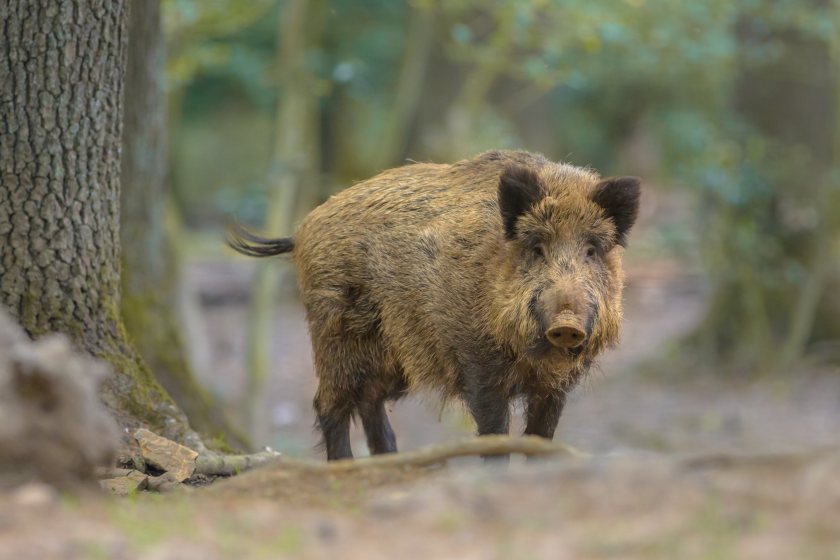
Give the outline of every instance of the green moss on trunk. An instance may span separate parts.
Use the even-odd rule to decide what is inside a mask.
[[[105,332],[96,337],[94,345],[89,345],[86,349],[95,356],[108,362],[115,371],[102,388],[103,399],[123,427],[126,441],[130,443],[130,435],[136,428],[146,427],[160,434],[198,450],[206,448],[198,435],[193,431],[185,415],[157,380],[130,341],[117,306],[112,303],[108,307],[107,316],[98,323],[107,326]],[[69,333],[78,340],[84,333]]]
[[[155,378],[188,417],[191,426],[205,436],[206,443],[220,451],[241,450],[250,447],[247,438],[232,427],[207,390],[196,381],[190,366],[186,360],[182,336],[170,309],[159,296],[149,295],[124,294],[122,301],[122,316],[127,330],[137,350],[144,358]]]

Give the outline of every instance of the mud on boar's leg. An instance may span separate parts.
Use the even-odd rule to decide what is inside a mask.
[[[395,436],[389,421],[384,405],[384,401],[380,400],[370,404],[366,403],[359,406],[359,413],[366,436],[369,450],[372,455],[387,453],[393,453],[397,451]]]

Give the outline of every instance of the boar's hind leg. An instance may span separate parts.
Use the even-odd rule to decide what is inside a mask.
[[[359,406],[359,413],[366,436],[369,450],[371,454],[375,454],[392,453],[397,451],[395,436],[390,424],[384,405],[384,401],[380,400],[372,403],[366,403]]]
[[[565,391],[558,391],[558,392],[545,395],[530,394],[528,398],[526,416],[526,426],[524,432],[525,435],[534,435],[543,437],[548,439],[552,439],[557,425],[565,404],[566,396]]]

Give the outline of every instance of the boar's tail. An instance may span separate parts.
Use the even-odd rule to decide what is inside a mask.
[[[291,237],[285,238],[265,238],[254,234],[248,231],[240,225],[234,223],[228,227],[227,237],[226,241],[229,246],[236,251],[247,256],[260,257],[266,257],[278,255],[291,252],[294,248],[294,242]]]

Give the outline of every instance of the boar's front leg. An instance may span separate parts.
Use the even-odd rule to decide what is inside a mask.
[[[478,435],[508,434],[510,417],[509,398],[497,387],[490,384],[476,383],[468,387],[465,397],[466,403],[476,423]],[[509,461],[509,455],[482,455],[485,461],[498,461],[505,462]]]
[[[535,435],[549,439],[552,439],[564,407],[566,399],[566,394],[565,389],[547,394],[529,394],[527,402],[525,435]]]

